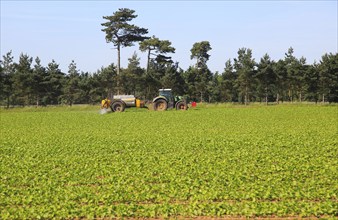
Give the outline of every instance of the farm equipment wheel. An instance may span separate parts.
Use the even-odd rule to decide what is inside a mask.
[[[167,102],[165,100],[161,99],[160,99],[156,101],[155,100],[154,106],[154,110],[157,111],[165,111],[167,108]]]
[[[123,112],[125,108],[124,104],[122,102],[118,101],[117,102],[113,102],[111,106],[111,110],[114,112]]]
[[[178,102],[176,105],[176,110],[187,110],[187,104],[186,103],[181,101],[182,102]]]

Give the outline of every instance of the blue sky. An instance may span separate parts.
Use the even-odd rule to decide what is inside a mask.
[[[206,40],[210,42],[212,48],[208,65],[213,72],[218,71],[222,73],[226,60],[236,58],[238,49],[244,47],[252,49],[255,60],[258,61],[267,52],[273,60],[281,59],[291,45],[294,49],[296,57],[306,56],[308,63],[312,64],[315,60],[319,61],[324,53],[337,53],[337,1],[209,1],[100,1],[17,1],[1,0],[1,57],[11,49],[17,62],[21,52],[34,57],[39,56],[44,67],[53,59],[59,64],[62,71],[67,72],[69,63],[74,59],[79,70],[93,72],[102,67],[117,62],[117,53],[112,44],[107,44],[105,40],[105,34],[101,31],[104,20],[101,16],[110,15],[120,8],[127,8],[134,9],[138,17],[131,22],[149,30],[149,36],[154,35],[163,40],[169,40],[176,49],[176,53],[171,55],[174,61],[179,62],[180,67],[185,70],[196,62],[190,59],[190,50],[194,43]],[[121,67],[127,67],[128,60],[135,51],[141,59],[141,66],[146,67],[146,54],[139,51],[137,42],[134,47],[121,49]]]

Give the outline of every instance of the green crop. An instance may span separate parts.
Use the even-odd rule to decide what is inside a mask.
[[[91,108],[77,109],[62,108],[57,110],[1,110],[0,165],[0,219],[81,218],[151,217],[164,218],[168,217],[221,216],[298,216],[308,216],[333,217],[338,215],[338,147],[337,106],[280,106],[256,107],[217,106],[219,107],[191,109],[187,111],[174,111],[158,112],[128,109],[124,112],[101,115]]]

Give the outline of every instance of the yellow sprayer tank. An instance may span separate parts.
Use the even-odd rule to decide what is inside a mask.
[[[136,107],[139,108],[140,108],[141,104],[141,100],[140,99],[136,99]]]
[[[145,106],[145,102],[137,98],[133,95],[115,95],[111,98],[113,99],[106,99],[102,100],[101,105],[102,110],[104,108],[106,109],[110,107],[113,113],[114,112],[123,112],[125,108],[131,107],[144,108]]]

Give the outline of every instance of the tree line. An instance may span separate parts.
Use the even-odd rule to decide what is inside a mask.
[[[106,22],[102,24],[107,43],[113,43],[118,53],[117,66],[113,63],[92,73],[79,71],[74,60],[69,64],[67,74],[61,71],[57,62],[53,60],[46,66],[42,66],[40,58],[36,57],[33,63],[33,57],[22,53],[16,63],[11,51],[7,52],[0,61],[0,104],[8,107],[16,105],[26,106],[24,105],[91,104],[99,103],[102,98],[110,97],[114,94],[132,94],[144,100],[150,100],[157,95],[159,88],[171,88],[175,94],[184,95],[188,101],[206,102],[237,102],[245,104],[252,102],[273,102],[277,103],[286,101],[291,102],[301,102],[305,101],[316,102],[338,102],[338,54],[327,53],[323,55],[318,63],[307,64],[304,57],[298,58],[294,56],[294,51],[291,46],[286,53],[284,58],[277,61],[272,60],[267,53],[257,62],[252,56],[252,50],[248,48],[239,48],[236,58],[227,60],[222,73],[209,71],[207,63],[210,57],[209,53],[212,48],[209,41],[196,42],[192,46],[190,58],[197,62],[186,70],[179,67],[179,63],[173,61],[169,55],[176,52],[169,40],[162,40],[154,36],[147,37],[148,30],[129,23],[133,18],[137,17],[134,10],[126,9],[120,9],[111,16],[103,16]],[[125,69],[120,67],[120,48],[132,46],[134,42],[139,42],[139,51],[147,53],[147,65],[145,69],[140,66],[140,59],[136,52],[128,60],[128,65]]]
[[[67,74],[61,71],[58,64],[53,60],[46,66],[42,66],[38,56],[34,59],[26,54],[21,54],[18,63],[14,61],[11,51],[4,55],[0,65],[1,74],[0,83],[0,92],[1,104],[8,107],[15,105],[24,105],[91,104],[99,103],[102,98],[116,94],[120,90],[121,94],[132,94],[145,100],[150,100],[157,95],[158,88],[172,88],[175,94],[184,95],[189,101],[226,102],[239,102],[245,104],[252,102],[301,102],[305,101],[316,102],[338,102],[338,54],[324,54],[319,62],[311,65],[306,64],[305,58],[296,59],[293,54],[293,48],[289,49],[284,58],[277,61],[272,60],[267,53],[257,63],[252,57],[252,50],[242,47],[238,52],[238,58],[226,61],[224,71],[220,73],[212,73],[205,63],[198,62],[186,70],[181,69],[177,63],[162,63],[155,60],[150,60],[148,71],[140,66],[140,59],[135,52],[130,59],[127,68],[122,68],[118,76],[117,71],[117,66],[113,64],[102,68],[93,73],[79,71],[74,60],[69,65]]]

